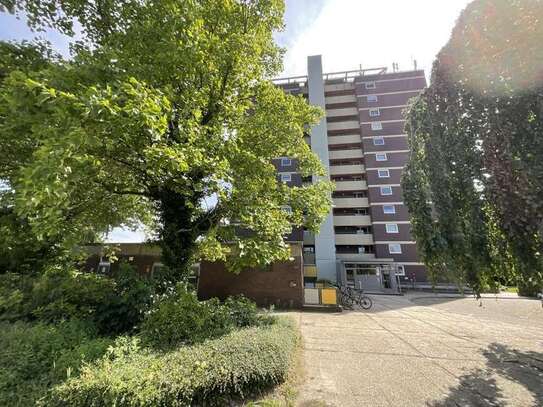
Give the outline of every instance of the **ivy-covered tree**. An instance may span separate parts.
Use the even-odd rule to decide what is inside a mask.
[[[317,230],[330,205],[330,183],[291,188],[278,182],[272,160],[285,155],[296,159],[302,175],[322,174],[320,162],[303,139],[304,131],[319,119],[321,113],[299,97],[287,95],[268,81],[280,71],[282,53],[271,38],[274,31],[282,28],[283,1],[273,0],[239,0],[77,1],[5,1],[9,12],[25,11],[33,28],[51,26],[70,35],[75,18],[82,25],[83,39],[73,45],[71,60],[52,60],[42,69],[14,69],[5,77],[0,90],[0,177],[10,186],[18,215],[27,218],[35,233],[41,238],[61,238],[64,244],[76,244],[90,236],[99,235],[113,226],[143,223],[156,230],[166,266],[180,277],[199,256],[227,261],[235,269],[287,259],[291,254],[282,237],[298,225]],[[249,233],[235,233],[241,227]],[[287,204],[293,211],[281,210]]]
[[[404,176],[406,201],[413,219],[413,229],[423,258],[433,275],[443,275],[444,270],[454,275],[458,281],[468,283],[479,293],[484,285],[511,282],[515,277],[525,293],[533,292],[543,284],[543,264],[541,256],[543,245],[543,81],[541,74],[543,51],[540,42],[543,37],[543,3],[537,0],[517,1],[476,0],[469,5],[461,15],[446,46],[440,52],[434,64],[429,88],[410,105],[407,127],[412,154]]]

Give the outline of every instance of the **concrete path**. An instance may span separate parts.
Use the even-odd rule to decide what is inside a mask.
[[[413,294],[402,297],[373,296],[375,306],[369,311],[352,311],[334,314],[318,313],[298,313],[303,337],[305,381],[300,390],[299,406],[543,406],[543,309],[540,301],[484,299],[481,307],[475,299],[433,298]]]

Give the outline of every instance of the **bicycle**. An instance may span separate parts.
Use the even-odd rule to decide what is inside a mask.
[[[345,286],[339,286],[340,302],[344,307],[352,309],[355,303],[361,307],[362,309],[367,310],[371,308],[373,304],[371,298],[363,294],[363,290],[358,290],[351,287]]]

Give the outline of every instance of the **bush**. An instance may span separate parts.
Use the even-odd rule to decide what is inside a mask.
[[[37,320],[48,322],[56,322],[73,318],[92,321],[97,325],[101,333],[110,335],[129,332],[142,321],[149,308],[152,297],[151,284],[143,278],[128,264],[121,264],[118,272],[111,278],[93,273],[82,273],[70,268],[51,266],[42,274],[36,277],[31,277],[15,274],[0,275],[0,320],[13,321],[23,319],[28,321]]]
[[[137,326],[142,322],[151,305],[153,294],[152,283],[138,274],[134,267],[124,261],[119,265],[119,269],[113,276],[114,286],[114,290],[105,301],[99,304],[95,317],[100,332],[110,334],[118,334],[132,331]]]
[[[141,349],[136,342],[123,341],[104,358],[93,365],[83,367],[81,375],[55,387],[48,405],[69,406],[158,406],[181,406],[204,403],[224,406],[232,398],[258,394],[285,379],[297,343],[297,332],[292,320],[279,320],[275,324],[238,330],[220,338],[170,352],[162,353]]]
[[[84,361],[92,361],[102,356],[111,344],[112,340],[102,339],[96,339],[92,326],[76,320],[53,325],[40,323],[34,324],[19,322],[12,324],[4,322],[0,324],[0,406],[20,406],[35,405],[36,401],[46,395],[51,386],[60,382],[70,376],[76,375]]]
[[[206,301],[198,301],[196,294],[192,291],[187,290],[185,286],[179,285],[174,294],[159,301],[146,317],[142,325],[141,333],[144,343],[166,348],[182,344],[192,344],[201,342],[207,339],[218,337],[227,333],[238,327],[244,327],[270,323],[269,318],[259,315],[256,305],[251,301],[243,297],[228,298],[223,306],[216,298]]]

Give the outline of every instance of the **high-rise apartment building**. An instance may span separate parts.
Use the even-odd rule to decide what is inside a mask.
[[[401,174],[408,160],[409,149],[404,128],[404,112],[410,98],[417,96],[427,86],[423,70],[387,72],[387,68],[381,68],[323,74],[321,56],[309,56],[307,76],[279,79],[274,82],[286,92],[302,95],[312,104],[320,107],[327,113],[320,123],[312,128],[307,141],[326,169],[327,175],[335,184],[332,209],[316,235],[303,232],[304,282],[307,288],[322,280],[330,280],[361,287],[367,290],[396,290],[398,283],[426,280],[425,268],[418,258],[407,209],[403,201]],[[299,185],[312,180],[302,180],[296,172],[296,163],[286,157],[276,161],[281,181]]]

